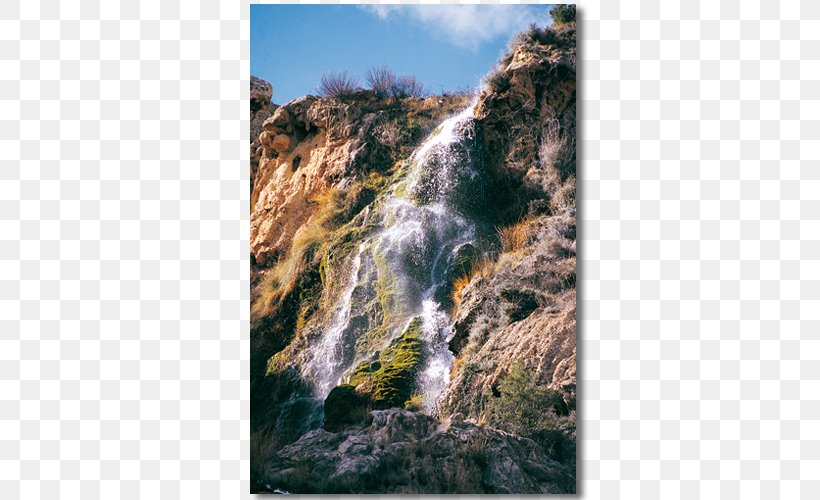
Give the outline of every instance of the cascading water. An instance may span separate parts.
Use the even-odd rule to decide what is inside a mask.
[[[418,373],[417,390],[423,397],[424,411],[434,413],[436,402],[448,383],[453,357],[447,345],[452,329],[452,321],[445,305],[454,269],[462,251],[476,241],[476,227],[467,214],[470,204],[481,198],[481,186],[474,147],[473,104],[468,109],[442,123],[415,152],[408,162],[410,169],[405,179],[395,185],[392,191],[371,215],[379,228],[361,243],[353,258],[347,283],[331,320],[319,341],[314,344],[303,370],[305,377],[313,382],[317,396],[324,398],[346,373],[359,362],[371,358],[374,352],[357,352],[357,341],[367,330],[357,318],[365,317],[369,297],[374,296],[374,280],[385,280],[388,274],[395,282],[396,310],[390,311],[395,321],[380,347],[397,337],[412,318],[421,318],[421,336],[424,347],[423,365]]]
[[[323,397],[328,394],[336,382],[333,376],[346,368],[344,364],[345,358],[344,354],[345,344],[344,334],[349,326],[353,303],[353,294],[359,281],[359,273],[361,269],[362,255],[365,245],[361,244],[357,251],[352,264],[348,283],[343,296],[326,331],[316,346],[312,349],[313,355],[307,368],[316,375],[325,374],[326,376],[314,376],[313,380],[317,387],[317,392]]]

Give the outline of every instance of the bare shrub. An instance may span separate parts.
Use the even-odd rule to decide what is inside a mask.
[[[549,196],[551,209],[555,213],[574,206],[575,198],[575,186],[574,179],[575,171],[574,156],[575,142],[573,137],[563,132],[557,120],[551,120],[545,124],[541,132],[541,140],[539,148],[539,162],[542,187]]]
[[[511,58],[513,52],[518,48],[525,45],[537,44],[542,45],[565,45],[558,36],[555,30],[549,27],[540,28],[536,23],[531,23],[527,29],[514,36],[509,44],[511,53],[506,56]]]
[[[340,98],[348,96],[356,92],[360,88],[358,79],[350,75],[346,72],[331,74],[324,74],[321,79],[318,91],[321,96],[327,98]]]
[[[562,136],[560,126],[556,119],[546,123],[542,132],[541,144],[539,150],[539,157],[542,169],[559,168],[567,155],[567,140],[565,136]]]
[[[491,91],[496,92],[504,92],[510,88],[510,79],[508,74],[499,66],[497,66],[484,78],[484,82]]]
[[[385,98],[390,96],[393,88],[396,83],[396,76],[388,66],[382,66],[369,69],[365,76],[365,80],[378,98]]]
[[[381,144],[391,148],[397,147],[402,142],[402,127],[395,121],[387,121],[380,125],[376,136]]]
[[[426,93],[422,82],[420,82],[414,75],[404,75],[399,77],[396,80],[391,91],[393,97],[398,99],[409,97],[420,98],[425,97]]]

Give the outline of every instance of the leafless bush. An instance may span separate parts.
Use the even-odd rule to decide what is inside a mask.
[[[398,98],[413,97],[418,98],[425,97],[426,93],[422,82],[420,82],[414,75],[403,75],[396,80],[394,86],[393,84],[392,93],[393,97]]]
[[[322,97],[329,98],[339,98],[351,95],[359,89],[359,81],[354,77],[345,72],[333,74],[324,74],[321,78],[319,89],[319,93]]]
[[[544,45],[562,45],[561,41],[554,30],[549,27],[540,28],[536,23],[531,23],[527,30],[521,32],[514,36],[510,43],[510,52],[514,52],[518,48],[525,45],[537,44]]]
[[[564,208],[575,207],[575,184],[574,180],[575,168],[573,158],[575,146],[574,138],[563,133],[557,120],[553,120],[544,125],[542,132],[541,143],[539,149],[539,159],[543,188],[549,194],[551,210],[555,213]]]
[[[539,156],[542,168],[546,170],[550,168],[560,168],[562,162],[565,158],[566,154],[567,138],[561,135],[560,125],[556,120],[552,120],[544,126],[539,151]]]
[[[504,92],[510,88],[510,82],[509,75],[500,66],[496,66],[490,73],[485,76],[483,81],[492,92]]]
[[[377,136],[380,143],[391,148],[397,147],[400,143],[402,139],[402,128],[396,121],[390,121],[382,124],[379,128],[378,134]]]
[[[388,66],[382,66],[369,69],[365,76],[365,80],[378,98],[384,98],[389,96],[393,88],[396,84],[396,76]]]

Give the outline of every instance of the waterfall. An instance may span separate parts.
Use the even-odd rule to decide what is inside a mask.
[[[395,281],[396,310],[390,311],[395,321],[380,347],[399,336],[410,319],[420,316],[424,354],[417,382],[418,391],[422,394],[424,411],[433,413],[438,399],[449,381],[453,355],[447,348],[453,325],[446,302],[453,271],[461,251],[476,241],[476,228],[464,208],[477,199],[476,189],[480,182],[475,160],[473,118],[474,102],[469,108],[442,123],[417,149],[407,162],[410,168],[407,174],[369,215],[379,228],[363,240],[354,255],[343,291],[330,321],[319,340],[311,346],[308,361],[303,369],[305,377],[313,382],[317,396],[324,398],[334,386],[343,381],[341,377],[358,363],[371,357],[375,352],[356,352],[357,342],[367,329],[360,320],[366,313],[366,299],[375,295],[373,282],[390,278]]]
[[[331,321],[326,331],[318,343],[312,350],[313,356],[307,366],[307,370],[312,373],[317,392],[321,397],[325,397],[338,381],[335,377],[340,371],[345,369],[345,342],[344,335],[349,326],[353,305],[353,294],[359,282],[359,275],[361,268],[362,254],[365,247],[363,242],[359,246],[352,263],[351,270],[345,290]]]

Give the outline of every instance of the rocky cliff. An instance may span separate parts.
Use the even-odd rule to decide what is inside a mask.
[[[500,70],[492,77],[476,111],[478,126],[482,133],[485,155],[499,179],[499,196],[506,201],[500,208],[499,248],[497,254],[475,267],[467,284],[458,293],[459,306],[450,345],[459,367],[445,397],[444,411],[458,411],[475,418],[482,415],[492,394],[497,394],[497,384],[515,360],[523,360],[539,383],[564,391],[569,399],[574,399],[576,360],[576,317],[575,121],[576,94],[574,56],[573,32],[559,34],[553,43],[542,44],[526,38],[502,60]]]
[[[575,332],[575,33],[571,28],[560,32],[534,29],[520,35],[478,96],[452,95],[402,99],[380,98],[368,90],[333,99],[307,96],[278,107],[269,103],[268,87],[258,80],[252,90],[251,194],[251,373],[252,481],[255,489],[324,492],[428,492],[541,493],[574,491]]]

